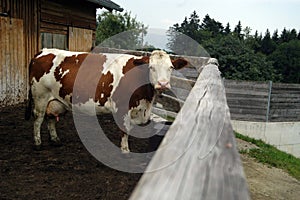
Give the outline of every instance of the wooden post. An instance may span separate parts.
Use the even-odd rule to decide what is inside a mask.
[[[266,118],[266,122],[269,122],[269,118],[270,110],[271,100],[272,86],[272,81],[269,81],[269,85],[268,96],[268,102],[267,107]]]
[[[196,83],[173,124],[170,128],[153,158],[130,198],[132,200],[161,200],[224,199],[249,199],[248,189],[239,155],[237,150],[230,119],[229,109],[227,105],[224,87],[220,75],[218,68],[214,63],[210,63],[204,66]]]

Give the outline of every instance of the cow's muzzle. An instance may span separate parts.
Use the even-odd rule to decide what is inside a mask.
[[[171,87],[170,83],[168,82],[170,81],[157,81],[159,82],[155,85],[155,89],[160,90],[170,89]]]

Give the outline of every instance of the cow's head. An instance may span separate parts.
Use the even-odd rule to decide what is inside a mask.
[[[161,90],[165,89],[169,89],[171,88],[170,81],[172,70],[175,69],[175,70],[180,69],[186,66],[188,63],[185,59],[179,58],[172,60],[171,60],[169,55],[165,52],[161,50],[156,50],[154,51],[153,51],[150,57],[144,57],[140,59],[135,60],[135,63],[140,65],[141,64],[148,64],[149,66],[149,78],[151,83],[154,87],[156,89]]]

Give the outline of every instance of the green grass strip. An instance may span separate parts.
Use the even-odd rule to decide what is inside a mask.
[[[264,164],[281,169],[285,171],[298,180],[300,180],[300,159],[297,158],[292,155],[279,150],[273,146],[268,144],[267,144],[261,140],[257,140],[240,134],[239,133],[235,133],[236,137],[243,140],[251,143],[254,144],[260,148],[256,149],[251,149],[248,151],[242,151],[239,153],[245,154],[245,153],[256,159],[258,161]]]

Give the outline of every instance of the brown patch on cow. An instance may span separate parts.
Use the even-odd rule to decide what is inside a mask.
[[[139,59],[136,59],[132,58],[133,60],[132,61],[134,66],[142,65],[147,64],[149,64],[149,60],[150,60],[149,56],[145,56]],[[123,71],[125,68],[127,67],[123,68]],[[130,68],[130,65],[129,66]]]
[[[45,74],[49,73],[51,68],[53,65],[53,61],[55,57],[55,55],[53,54],[49,54],[36,58],[41,52],[35,56],[31,61],[29,67],[29,81],[31,82],[33,79],[34,77],[39,83],[40,78]]]
[[[139,105],[140,100],[144,99],[150,102],[152,101],[155,93],[154,88],[151,84],[149,78],[149,70],[148,66],[142,66],[147,62],[140,62],[141,60],[145,61],[149,58],[145,57],[141,59],[135,59],[133,58],[129,59],[125,66],[123,68],[123,72],[124,76],[121,78],[120,82],[115,91],[113,95],[113,99],[117,104],[117,108],[122,107],[126,108],[126,110],[130,109]],[[131,96],[128,103],[127,95]],[[139,63],[141,65],[136,65]]]
[[[95,102],[99,101],[101,105],[104,105],[111,93],[112,89],[113,75],[109,72],[105,75],[102,73],[103,69],[103,65],[106,60],[106,56],[101,54],[86,54],[73,55],[65,58],[63,62],[56,68],[54,74],[57,81],[61,82],[62,86],[60,89],[59,94],[63,99],[68,95],[73,94],[71,99],[72,103],[84,103],[92,98]],[[76,91],[72,90],[76,80]],[[67,71],[64,76],[61,76]],[[75,92],[76,94],[72,93]]]
[[[113,87],[111,83],[113,82],[113,73],[112,75],[109,71],[106,75],[102,74],[98,84],[97,87],[95,96],[94,101],[99,101],[100,105],[103,106],[110,96],[112,91]]]
[[[186,66],[187,64],[188,66],[188,61],[184,60],[186,59],[180,58],[178,58],[174,60],[171,60],[173,66],[175,70],[178,70]]]
[[[137,60],[133,58],[130,58],[127,62],[125,66],[123,67],[122,72],[124,74],[125,74],[136,66],[135,61]]]
[[[148,66],[138,65],[137,64],[140,60],[140,58],[138,62],[134,62],[138,59],[131,58],[127,62],[123,69],[124,76],[121,78],[119,83],[112,97],[113,101],[116,103],[116,107],[119,109],[114,118],[122,130],[127,130],[123,127],[124,121],[124,115],[128,114],[129,109],[139,106],[140,101],[144,99],[150,103],[153,100],[155,93],[154,87],[150,84],[149,75],[149,70]]]

